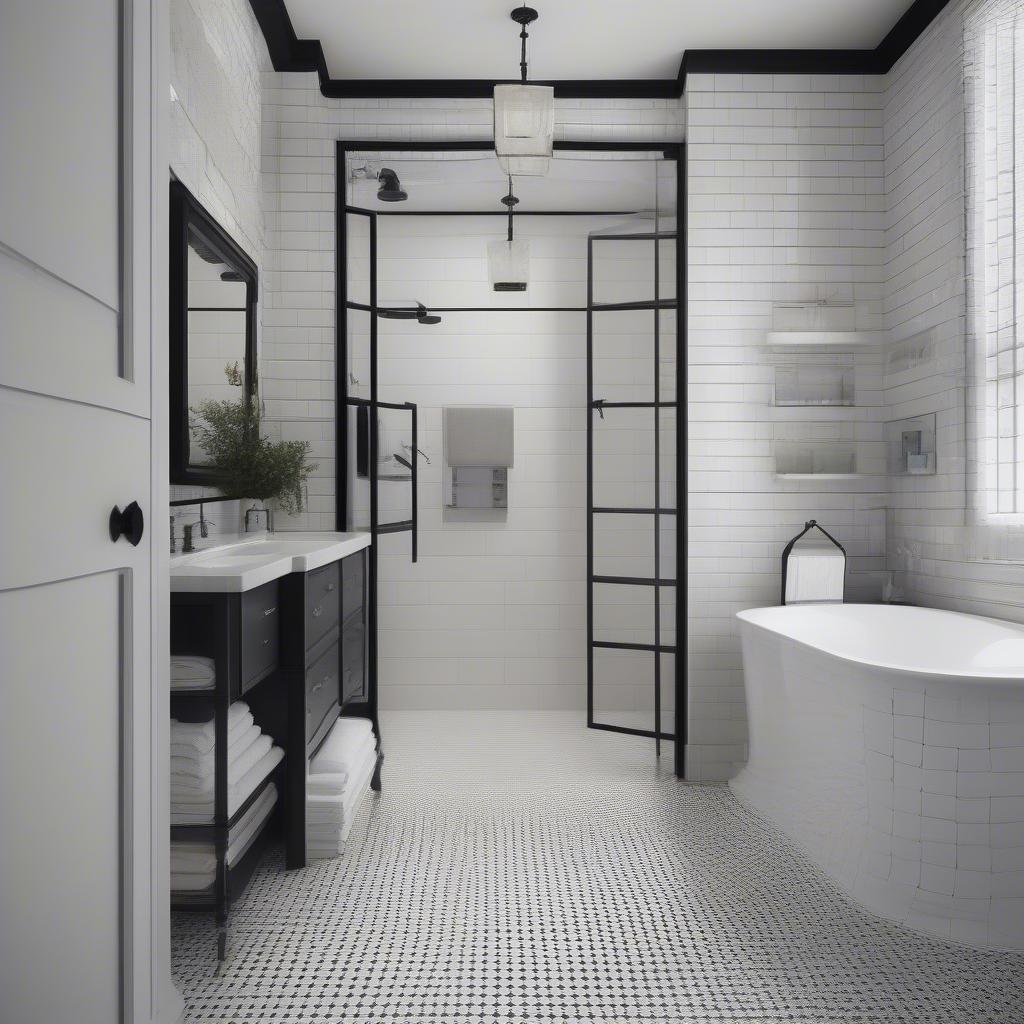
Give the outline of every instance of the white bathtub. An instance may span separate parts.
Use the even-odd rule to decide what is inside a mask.
[[[1024,628],[1000,621],[933,609],[875,605],[817,605],[756,609],[739,613],[750,736],[749,763],[730,785],[739,799],[773,820],[848,893],[880,915],[925,932],[979,946],[1024,950]]]

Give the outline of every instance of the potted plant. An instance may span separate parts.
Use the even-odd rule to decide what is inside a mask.
[[[226,493],[255,499],[265,510],[268,530],[273,531],[272,511],[266,508],[266,502],[275,501],[288,514],[303,512],[306,480],[317,466],[306,461],[310,451],[310,443],[302,441],[274,441],[264,435],[262,428],[262,407],[257,394],[239,400],[208,400],[191,410],[197,417],[192,423],[195,439],[208,455],[210,467],[216,471],[219,485]]]

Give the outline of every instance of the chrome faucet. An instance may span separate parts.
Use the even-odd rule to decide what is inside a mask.
[[[182,553],[191,553],[195,551],[192,534],[195,524],[183,524],[183,540]]]

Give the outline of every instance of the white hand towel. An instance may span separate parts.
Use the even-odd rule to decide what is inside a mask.
[[[184,747],[190,745],[198,754],[207,753],[213,749],[215,741],[215,724],[213,720],[200,723],[187,723],[171,719],[170,741],[172,745]],[[231,705],[228,712],[228,730],[229,740],[247,730],[253,722],[252,713],[244,702],[239,701]]]
[[[359,764],[367,738],[372,736],[372,724],[368,719],[348,718],[339,718],[332,728],[320,749],[310,762],[309,771],[311,775],[326,773],[347,775]]]
[[[378,754],[374,750],[368,752],[366,758],[352,775],[353,784],[342,798],[342,823],[340,827],[325,829],[318,826],[307,830],[307,855],[312,859],[322,859],[338,856],[342,851],[353,824],[356,811],[371,782]]]
[[[172,874],[209,874],[208,884],[212,883],[216,865],[215,845],[211,842],[191,842],[171,841],[170,866]],[[230,833],[226,859],[229,866],[235,862],[239,850],[269,815],[278,800],[277,786],[271,783],[247,811]]]
[[[228,787],[228,816],[233,815],[241,805],[283,758],[284,752],[281,748],[273,746],[270,751],[233,786]],[[208,823],[213,820],[214,802],[208,795],[176,794],[171,802],[171,821],[175,824],[189,824]]]
[[[171,657],[170,669],[171,687],[177,689],[209,688],[215,681],[216,676],[214,659],[208,657],[188,655],[175,655]]]
[[[236,785],[243,776],[262,759],[272,746],[272,737],[264,734],[251,744],[245,752],[228,766],[228,786]],[[202,776],[190,774],[177,774],[172,770],[170,782],[172,797],[182,794],[213,794],[216,776],[214,771]]]
[[[215,773],[215,755],[213,750],[201,755],[191,746],[176,744],[171,747],[171,774],[191,775],[202,778]],[[258,740],[262,734],[259,726],[254,723],[242,734],[229,734],[229,748],[228,753],[229,765],[233,763],[246,752],[252,744]]]
[[[786,573],[786,604],[793,604],[809,602],[843,602],[846,559],[842,552],[832,544],[820,545],[807,543],[794,546],[788,558]]]

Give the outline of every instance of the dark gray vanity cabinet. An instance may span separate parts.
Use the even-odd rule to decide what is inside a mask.
[[[303,758],[289,757],[288,779],[286,864],[290,868],[306,866],[306,763],[323,741],[346,704],[366,701],[366,549],[306,573],[292,573],[280,580],[282,605],[280,671],[288,677],[288,750],[303,750]]]
[[[217,681],[226,682],[226,694],[233,700],[238,699],[275,671],[279,664],[280,646],[280,612],[279,581],[275,580],[244,593],[172,593],[171,598],[170,650],[172,654],[203,655],[214,659]],[[202,696],[204,691],[183,691],[193,696]]]

